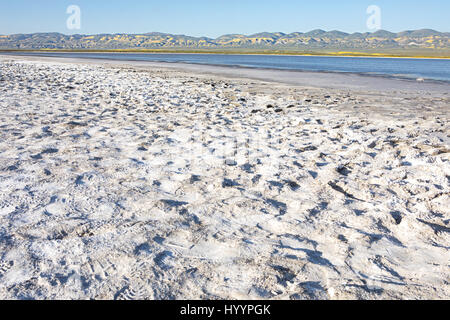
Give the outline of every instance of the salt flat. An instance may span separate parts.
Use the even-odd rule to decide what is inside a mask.
[[[161,64],[146,65],[0,56],[0,299],[450,299],[449,247],[450,165],[449,96],[443,89],[415,91],[396,82],[395,92],[365,85],[342,88],[266,81],[258,77],[176,68]],[[280,72],[266,73],[266,80],[282,76]]]

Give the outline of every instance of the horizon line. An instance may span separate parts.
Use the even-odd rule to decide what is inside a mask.
[[[356,31],[351,33],[338,30],[338,29],[329,30],[329,31],[318,28],[305,32],[300,31],[296,31],[288,33],[280,31],[263,31],[251,34],[230,33],[226,33],[214,38],[215,37],[201,36],[193,36],[186,34],[155,31],[146,32],[138,33],[125,33],[121,32],[111,33],[78,33],[68,34],[60,32],[55,31],[43,32],[19,33],[5,34],[0,34],[2,36],[26,35],[43,34],[58,34],[66,36],[81,36],[104,35],[139,35],[158,34],[171,35],[182,36],[186,36],[196,38],[203,38],[216,39],[225,36],[231,35],[250,36],[257,35],[263,33],[268,33],[272,34],[279,33],[284,35],[288,35],[296,33],[305,34],[310,33],[316,31],[320,31],[325,33],[336,32],[345,33],[346,35],[363,34],[373,34],[379,32],[388,32],[393,34],[397,34],[406,32],[423,31],[431,31],[441,33],[450,33],[449,31],[440,31],[433,29],[426,28],[418,29],[411,29],[398,32],[393,32],[385,29],[381,29],[374,31],[368,31],[364,32]]]

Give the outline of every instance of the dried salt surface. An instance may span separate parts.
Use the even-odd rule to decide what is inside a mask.
[[[149,70],[127,67],[77,63],[26,61],[22,59],[0,58],[0,299],[216,299],[450,299],[449,244],[450,169],[449,160],[449,100],[447,95],[403,93],[362,92],[302,87],[153,68]]]

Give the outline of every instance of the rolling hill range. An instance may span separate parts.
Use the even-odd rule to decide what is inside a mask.
[[[221,36],[215,39],[206,37],[195,37],[162,33],[130,34],[67,35],[56,33],[47,33],[0,35],[0,49],[19,50],[53,49],[66,50],[164,50],[168,51],[175,50],[226,51],[235,50],[246,51],[253,50],[305,52],[393,52],[431,52],[450,55],[450,34],[428,29],[393,33],[382,30],[372,33],[356,33],[350,34],[338,31],[315,30],[305,33],[298,32],[287,34],[279,32],[271,33],[266,32],[250,35],[233,34]]]

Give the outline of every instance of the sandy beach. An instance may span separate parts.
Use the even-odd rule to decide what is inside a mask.
[[[450,100],[448,83],[429,83],[345,74],[278,71],[179,64],[0,56],[0,299],[450,299]]]

